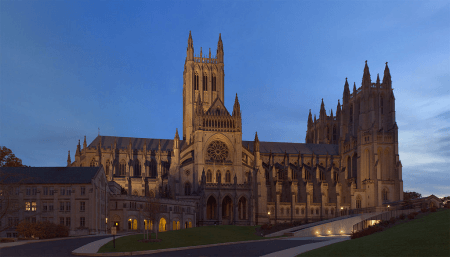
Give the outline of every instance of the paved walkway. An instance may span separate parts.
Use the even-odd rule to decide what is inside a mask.
[[[326,237],[298,237],[284,238],[268,239],[267,241],[278,240],[300,240],[305,241],[303,245],[273,252],[269,254],[263,255],[263,257],[291,257],[299,254],[305,252],[328,245],[344,241],[349,239],[349,236],[330,236]],[[111,253],[97,253],[100,247],[113,240],[113,237],[108,237],[88,244],[78,248],[73,251],[72,254],[86,256],[118,256],[131,255],[131,252]],[[261,242],[267,240],[253,240],[255,241],[233,242],[210,245],[204,245],[188,247],[172,248],[168,249],[152,250],[136,252],[133,252],[132,255],[143,255],[162,254],[170,252],[203,248],[208,248],[220,246],[224,246],[238,244],[244,244],[256,242]],[[122,236],[116,236],[117,239]]]

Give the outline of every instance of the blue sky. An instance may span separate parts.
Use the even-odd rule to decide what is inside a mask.
[[[0,144],[8,147],[28,166],[65,166],[68,149],[74,155],[77,142],[86,135],[89,144],[97,135],[100,127],[100,135],[158,138],[174,138],[175,128],[182,129],[182,76],[189,31],[192,31],[195,54],[207,53],[210,47],[214,56],[220,32],[224,43],[225,77],[225,105],[232,110],[235,93],[239,96],[243,120],[243,140],[252,140],[256,130],[261,141],[304,142],[309,109],[318,115],[322,97],[328,114],[332,108],[335,113],[338,99],[342,99],[345,77],[360,86],[366,59],[374,82],[378,73],[383,74],[385,62],[389,62],[396,101],[396,117],[399,129],[399,148],[403,169],[404,189],[428,195],[450,195],[450,18],[450,3],[446,1],[194,1],[0,1]]]

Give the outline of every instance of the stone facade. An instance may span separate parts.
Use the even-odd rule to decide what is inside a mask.
[[[256,132],[254,141],[243,141],[240,105],[237,94],[231,115],[224,105],[224,59],[223,42],[219,34],[216,56],[203,56],[202,49],[199,56],[194,56],[193,37],[189,34],[183,77],[183,128],[181,140],[176,128],[174,140],[97,136],[88,147],[85,138],[82,148],[79,141],[74,162],[68,157],[68,166],[91,166],[104,165],[108,181],[115,181],[123,187],[129,195],[164,197],[184,201],[192,201],[196,203],[197,220],[199,225],[220,224],[262,224],[270,221],[315,220],[346,214],[351,210],[369,208],[382,208],[384,202],[403,200],[402,168],[398,153],[398,130],[395,120],[395,102],[390,73],[387,62],[382,83],[378,76],[376,83],[372,83],[366,61],[361,87],[354,85],[352,95],[345,80],[342,107],[338,101],[335,117],[332,110],[329,116],[322,100],[319,119],[309,114],[305,143],[260,142]]]

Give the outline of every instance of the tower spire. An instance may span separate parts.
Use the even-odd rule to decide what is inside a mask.
[[[187,48],[187,60],[193,60],[194,56],[193,39],[192,41],[191,31],[189,31],[188,45]]]
[[[255,135],[254,144],[254,152],[258,152],[260,151],[259,148],[259,141],[258,136],[256,131]]]
[[[67,166],[70,166],[71,164],[70,149],[68,152]]]
[[[380,84],[380,82],[379,73],[377,73],[377,77],[376,84],[378,87]]]
[[[348,103],[350,96],[349,84],[348,83],[347,77],[346,76],[345,81],[344,87],[343,98],[344,104]]]
[[[323,97],[322,99],[321,106],[320,110],[319,119],[327,117],[326,116],[326,111],[324,106]]]
[[[235,102],[234,104],[232,116],[236,116],[234,115],[240,116],[241,114],[240,109],[240,105],[238,100],[238,96],[236,92]]]
[[[311,108],[309,111],[308,119],[308,123],[307,124],[308,128],[312,127],[312,121],[313,123],[312,119]]]
[[[371,85],[371,79],[368,65],[367,64],[367,59],[365,62],[364,72],[362,80],[362,86],[365,87],[370,87]]]
[[[218,62],[223,63],[224,52],[223,51],[223,43],[221,38],[221,34],[219,32],[219,38],[217,48],[217,54],[216,58],[218,59]]]
[[[391,88],[392,84],[390,72],[388,65],[388,62],[386,62],[386,66],[385,67],[383,81],[382,83],[389,88]]]

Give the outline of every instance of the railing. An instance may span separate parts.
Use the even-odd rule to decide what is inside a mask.
[[[386,221],[394,217],[396,218],[403,214],[403,215],[407,215],[413,212],[419,211],[420,210],[418,207],[417,209],[399,210],[395,210],[383,213],[367,219],[360,222],[354,225],[353,226],[353,232],[357,232],[376,224],[380,222],[381,221]]]

